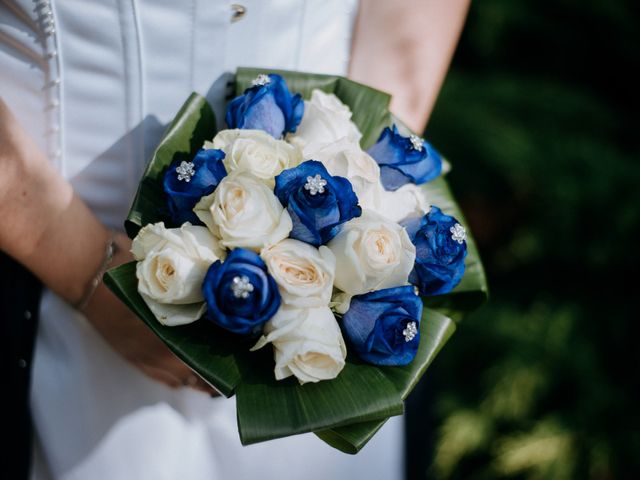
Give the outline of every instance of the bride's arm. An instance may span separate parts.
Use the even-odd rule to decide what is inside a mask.
[[[202,380],[198,380],[186,365],[176,358],[148,328],[140,321],[101,283],[93,293],[91,283],[103,265],[111,234],[74,192],[70,184],[61,177],[0,99],[0,248],[36,275],[46,286],[72,305],[84,304],[85,296],[92,294],[83,310],[89,321],[116,351],[152,378],[174,387],[187,383],[202,390],[213,392]],[[114,239],[117,247],[112,266],[131,260],[129,239],[123,234],[117,234]]]
[[[470,0],[404,0],[400,1],[360,0],[360,4],[352,48],[352,54],[349,74],[351,78],[392,94],[391,111],[408,124],[416,133],[423,130],[439,92],[460,34],[468,8]]]
[[[0,193],[0,216],[2,223],[0,230],[0,248],[28,268],[46,285],[71,304],[79,304],[93,276],[99,270],[110,233],[91,213],[81,200],[75,196],[72,187],[60,177],[32,140],[18,124],[0,99]]]

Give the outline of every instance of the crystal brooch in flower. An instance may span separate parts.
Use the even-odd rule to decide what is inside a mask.
[[[182,161],[181,163],[175,170],[178,175],[178,180],[181,181],[190,182],[192,178],[195,174],[195,167],[193,162]]]
[[[244,299],[248,298],[250,294],[254,291],[254,286],[250,283],[249,278],[245,275],[237,276],[232,279],[232,282],[230,287],[233,293],[234,297],[240,299],[240,298]]]
[[[256,78],[252,80],[251,84],[253,85],[251,86],[263,86],[268,84],[272,82],[269,76],[265,74],[259,74]]]
[[[308,176],[307,181],[304,186],[305,190],[309,191],[310,195],[314,196],[319,193],[321,194],[325,192],[325,186],[327,185],[327,181],[318,174],[314,176]]]
[[[402,332],[403,336],[404,336],[405,342],[409,342],[414,339],[417,334],[418,331],[416,322],[413,321],[408,323],[407,324],[405,328]]]
[[[412,134],[409,138],[413,149],[418,151],[422,151],[424,143],[424,142],[421,138],[416,135]]]
[[[466,230],[461,224],[457,223],[449,229],[451,233],[451,238],[458,243],[461,244],[466,240]]]

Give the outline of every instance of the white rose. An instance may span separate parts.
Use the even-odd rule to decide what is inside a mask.
[[[288,137],[289,141],[301,147],[311,144],[325,144],[334,142],[345,137],[351,143],[357,144],[362,136],[356,125],[351,121],[352,111],[333,94],[329,94],[317,89],[312,92],[311,100],[305,102],[305,108],[302,120],[295,133]]]
[[[328,246],[336,257],[336,269],[335,286],[341,290],[352,295],[362,294],[374,290],[405,285],[415,262],[415,247],[411,242],[405,229],[396,223],[392,222],[373,212],[364,210],[361,217],[351,220],[343,225],[341,232],[329,242]]]
[[[289,214],[269,187],[252,175],[245,172],[235,172],[224,177],[213,193],[202,198],[194,207],[194,211],[200,220],[219,238],[222,245],[228,248],[245,248],[252,249],[258,252],[263,248],[277,243],[287,237],[292,228],[292,222]]]
[[[421,216],[428,212],[430,208],[428,200],[423,187],[410,183],[401,187],[395,191],[386,191],[382,185],[368,191],[369,196],[365,198],[365,204],[361,204],[363,208],[372,209],[389,220],[396,222],[400,222],[407,218],[415,216]]]
[[[367,182],[372,184],[380,182],[380,168],[374,159],[367,152],[363,151],[357,143],[353,143],[344,138],[335,142],[322,145],[312,144],[304,148],[304,157],[317,160],[323,164],[331,175],[336,175],[350,179],[361,178]]]
[[[380,182],[380,169],[376,161],[367,153],[361,149],[357,143],[349,142],[345,137],[335,142],[328,144],[321,145],[315,144],[310,145],[304,149],[304,157],[307,158],[317,160],[324,164],[330,174],[336,176],[341,176],[351,180],[355,178],[361,178],[367,182],[374,184]]]
[[[335,258],[333,254],[326,246],[322,246],[318,249],[301,241],[293,239],[285,239],[277,244],[262,250],[261,256],[267,266],[269,272],[278,285],[282,300],[287,305],[297,307],[310,307],[327,306],[331,298],[335,271]]]
[[[284,170],[297,166],[302,160],[302,154],[298,148],[284,141],[275,139],[264,131],[258,130],[232,129],[220,131],[214,138],[212,142],[205,142],[204,148],[222,149],[225,153],[223,163],[228,173],[239,171],[249,172],[267,184],[270,188],[274,187],[275,182],[274,178]]]
[[[136,266],[139,293],[160,323],[170,326],[186,324],[197,320],[204,312],[205,306],[201,288],[204,277],[210,265],[225,256],[225,251],[206,228],[185,223],[180,228],[166,229],[161,222],[143,227],[133,241],[131,251],[138,262]]]
[[[358,199],[358,203],[363,209],[378,210],[381,202],[382,188],[380,181],[380,170],[377,162],[357,145],[344,138],[334,143],[323,145],[312,144],[304,148],[304,156],[321,162],[332,176],[341,176],[349,180]]]
[[[320,307],[304,309],[297,309],[282,307],[277,312],[264,326],[264,334],[251,350],[257,350],[269,343],[273,343],[275,362],[275,377],[278,381],[292,375],[296,376],[300,384],[332,379],[336,377],[345,366],[346,348],[340,329],[334,316],[328,306]]]

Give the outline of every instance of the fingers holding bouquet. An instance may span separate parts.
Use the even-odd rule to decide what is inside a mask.
[[[205,382],[189,367],[172,353],[170,349],[127,308],[125,304],[102,283],[98,283],[82,310],[89,322],[115,351],[149,377],[172,388],[187,386],[214,395],[217,391]],[[113,236],[114,252],[109,265],[114,267],[132,260],[130,239],[124,234],[117,233]]]

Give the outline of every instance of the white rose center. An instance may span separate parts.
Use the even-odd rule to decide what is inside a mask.
[[[243,170],[251,171],[259,177],[264,178],[272,176],[277,169],[279,163],[272,152],[256,143],[251,141],[240,139],[235,144],[233,150],[234,159],[239,167]]]
[[[363,238],[364,242],[364,248],[360,250],[368,257],[368,264],[375,268],[387,268],[398,263],[399,246],[400,242],[395,233],[383,228],[369,230]]]
[[[333,284],[335,268],[335,258],[332,252],[324,246],[319,249],[295,239],[286,239],[275,245],[262,251],[261,256],[265,262],[270,273],[274,278],[279,287],[284,303],[301,307],[320,306],[326,306],[330,300]]]
[[[294,259],[283,258],[278,260],[278,268],[282,273],[282,275],[290,284],[298,286],[305,285],[314,285],[318,283],[321,276],[317,269],[310,263],[297,263]]]
[[[297,356],[297,361],[304,365],[310,365],[313,369],[324,370],[329,370],[335,366],[335,359],[323,353],[313,352],[308,352]]]
[[[230,189],[225,196],[221,208],[225,217],[230,220],[239,215],[244,211],[247,200],[247,192],[242,188],[237,186]]]
[[[169,290],[171,283],[175,276],[176,271],[174,266],[170,259],[166,258],[156,257],[155,262],[156,275],[155,276],[158,281],[159,285],[165,292]]]

